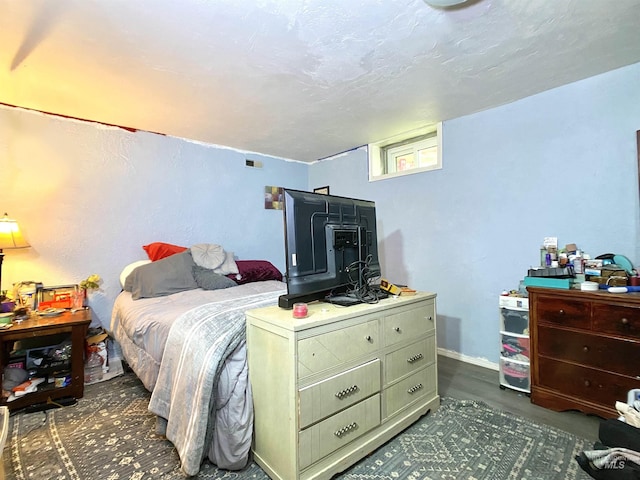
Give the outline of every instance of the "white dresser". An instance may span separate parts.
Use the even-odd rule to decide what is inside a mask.
[[[376,304],[342,307],[321,303],[310,304],[308,318],[294,319],[291,310],[271,307],[247,311],[247,339],[250,377],[255,411],[255,426],[253,447],[254,459],[272,479],[328,479],[350,466],[396,435],[423,415],[439,406],[437,387],[435,293],[419,293],[414,296],[385,299]]]

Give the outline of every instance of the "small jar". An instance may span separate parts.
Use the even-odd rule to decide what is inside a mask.
[[[308,314],[308,307],[306,303],[295,303],[293,306],[293,313],[292,313],[294,318],[306,318]]]

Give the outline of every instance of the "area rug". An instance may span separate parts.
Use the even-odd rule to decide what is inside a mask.
[[[150,395],[134,375],[129,373],[105,382],[87,386],[84,397],[76,405],[34,413],[17,413],[11,417],[9,434],[3,455],[6,479],[35,480],[101,480],[182,479],[178,456],[171,443],[155,434],[155,418],[146,410]],[[422,418],[398,436],[337,477],[345,479],[368,479],[450,480],[457,479],[498,480],[502,479],[559,480],[590,479],[579,467],[573,456],[591,447],[593,443],[553,428],[535,424],[523,418],[495,410],[480,402],[443,397],[440,409]],[[197,479],[269,479],[254,462],[240,472],[221,471],[209,463],[204,463]]]

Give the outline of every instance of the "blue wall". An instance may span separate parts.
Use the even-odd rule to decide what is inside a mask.
[[[538,265],[540,247],[545,236],[557,236],[561,246],[572,242],[594,256],[609,252],[625,255],[640,266],[639,222],[640,218],[636,141],[636,132],[640,128],[640,63],[486,111],[443,123],[443,170],[372,182],[367,181],[367,153],[364,147],[311,165],[310,186],[330,185],[331,193],[375,200],[377,205],[379,237],[384,276],[393,281],[438,293],[438,346],[479,363],[497,363],[499,356],[498,294],[505,289],[517,288],[529,267]]]
[[[49,285],[75,283],[95,272],[104,278],[103,288],[89,299],[97,321],[108,326],[122,266],[145,257],[142,245],[158,240],[187,246],[200,242],[219,243],[240,258],[264,258],[284,269],[282,212],[264,209],[264,186],[272,185],[303,189],[329,185],[333,194],[376,200],[378,208],[379,241],[384,277],[438,294],[438,347],[478,363],[496,364],[499,354],[497,295],[504,289],[516,288],[530,266],[537,264],[540,244],[545,236],[557,236],[561,245],[572,242],[593,255],[609,252],[623,254],[640,265],[636,130],[640,130],[640,63],[497,108],[443,123],[443,170],[368,183],[366,147],[309,165],[142,132],[133,132],[0,106],[0,208],[19,220],[32,249],[6,252],[3,268],[3,288],[23,279],[39,280]],[[246,168],[244,158],[263,161],[263,169]]]
[[[304,164],[142,132],[136,132],[50,116],[13,108],[0,108],[0,209],[19,221],[31,249],[5,251],[2,288],[8,290],[15,281],[36,280],[48,285],[74,284],[96,272],[104,279],[103,287],[88,298],[96,322],[108,327],[114,299],[120,290],[118,278],[123,267],[133,261],[147,257],[141,246],[157,241],[189,246],[198,243],[216,243],[243,259],[265,259],[284,269],[282,211],[264,209],[264,186],[284,186],[307,189],[308,166]],[[245,167],[245,158],[263,161],[263,169]]]

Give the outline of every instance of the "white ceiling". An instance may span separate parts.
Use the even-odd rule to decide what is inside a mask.
[[[416,0],[0,0],[0,103],[143,130],[292,159],[312,161],[429,124],[487,109],[574,81],[640,61],[640,0],[473,0],[453,9],[435,8]]]

